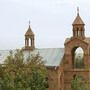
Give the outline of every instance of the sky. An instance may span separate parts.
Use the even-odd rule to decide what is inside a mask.
[[[15,49],[24,47],[24,39],[25,39],[24,35],[28,28],[29,24],[29,20],[31,21],[30,25],[35,35],[35,47],[38,48],[63,48],[65,39],[72,36],[72,24],[77,14],[77,7],[79,7],[79,11],[80,15],[83,20],[85,24],[85,32],[87,37],[89,37],[90,35],[90,0],[0,0],[0,50],[2,50]]]

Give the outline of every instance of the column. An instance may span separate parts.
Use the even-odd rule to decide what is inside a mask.
[[[27,39],[27,46],[29,46],[29,39]]]

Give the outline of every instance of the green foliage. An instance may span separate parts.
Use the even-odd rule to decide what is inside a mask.
[[[36,56],[32,56],[31,59],[29,57],[27,61],[28,62],[24,62],[24,59],[23,52],[19,50],[15,50],[17,51],[14,54],[11,50],[10,52],[10,55],[7,57],[3,66],[0,66],[0,90],[46,90],[47,81],[45,79],[47,75],[46,69],[43,62],[42,63],[42,59],[39,55],[38,53]]]
[[[72,90],[89,90],[89,88],[87,88],[85,81],[82,77],[75,75],[71,82],[71,86]]]

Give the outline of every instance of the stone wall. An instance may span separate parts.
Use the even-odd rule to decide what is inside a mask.
[[[60,74],[59,69],[60,68],[54,68],[56,67],[52,68],[48,68],[48,86],[49,86],[48,90],[62,90],[61,87],[61,86],[60,83],[61,85],[60,78],[61,72]]]

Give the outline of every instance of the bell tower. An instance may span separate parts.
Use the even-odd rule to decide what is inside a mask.
[[[73,38],[77,38],[84,39],[85,37],[85,32],[84,25],[85,25],[79,14],[79,8],[77,8],[77,16],[72,25],[73,25]]]
[[[71,82],[74,78],[74,76],[78,76],[82,78],[83,78],[83,83],[84,83],[88,86],[90,83],[87,82],[90,82],[90,70],[89,72],[90,66],[90,37],[86,37],[85,34],[85,29],[84,27],[85,25],[79,14],[79,10],[77,7],[77,15],[72,25],[73,27],[72,32],[73,30],[73,36],[68,38],[67,37],[64,44],[65,46],[64,61],[63,60],[64,74],[64,86],[65,86],[64,90],[72,90],[71,87]]]
[[[29,22],[29,26],[27,32],[25,34],[25,50],[33,50],[35,47],[34,38],[34,34],[32,30],[30,24],[30,20]]]

